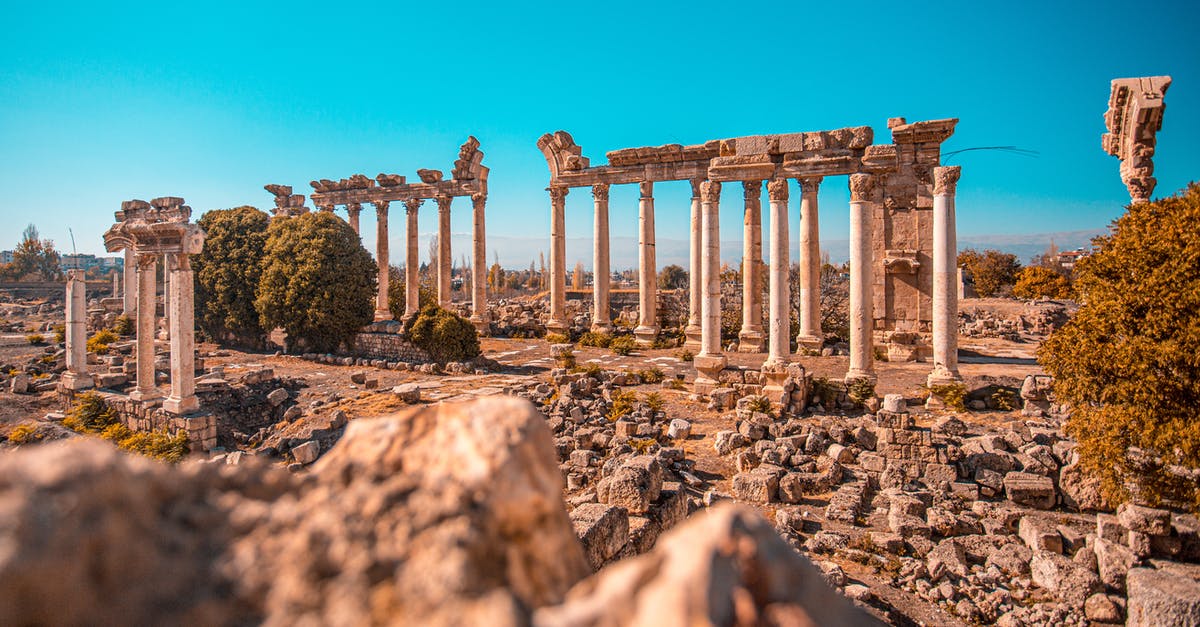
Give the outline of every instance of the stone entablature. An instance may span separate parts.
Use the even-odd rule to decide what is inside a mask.
[[[1109,107],[1104,116],[1107,132],[1102,137],[1102,147],[1109,154],[1121,159],[1120,174],[1129,191],[1133,203],[1148,202],[1157,182],[1153,175],[1153,159],[1156,143],[1156,134],[1161,128],[1165,107],[1164,98],[1171,81],[1171,76],[1155,76],[1134,78],[1114,79],[1111,83]]]

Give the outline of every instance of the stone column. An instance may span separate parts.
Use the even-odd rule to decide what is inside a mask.
[[[657,323],[657,279],[655,245],[653,182],[641,182],[640,187],[639,216],[639,325],[633,332],[640,345],[651,346],[657,337],[659,329]]]
[[[612,330],[610,311],[610,249],[608,211],[609,184],[597,184],[592,187],[594,207],[593,302],[593,322],[591,328],[593,332],[608,333]]]
[[[776,366],[786,363],[790,353],[789,347],[790,335],[789,228],[788,224],[789,210],[788,204],[789,194],[787,179],[775,179],[768,182],[771,224],[770,241],[769,315],[769,347],[767,363]]]
[[[706,394],[719,385],[718,380],[719,373],[726,366],[726,359],[721,348],[720,244],[719,239],[719,202],[721,183],[706,180],[701,187],[702,213],[701,228],[702,234],[701,241],[702,247],[701,270],[704,296],[701,303],[701,348],[694,361],[697,372],[695,391],[701,394]]]
[[[437,263],[438,291],[438,302],[440,307],[449,308],[452,302],[451,291],[451,270],[452,260],[450,217],[452,197],[448,196],[438,196],[436,200],[438,207],[439,227],[437,245],[438,258]]]
[[[376,255],[378,274],[378,288],[374,318],[377,321],[391,320],[392,316],[388,303],[389,273],[389,248],[388,217],[389,201],[380,201],[373,203],[377,213]]]
[[[163,271],[163,294],[162,298],[163,308],[162,326],[160,330],[160,337],[165,340],[170,340],[170,317],[171,293],[170,295],[171,278],[168,270],[169,266],[168,259],[170,255],[165,253],[162,255]]]
[[[565,317],[565,291],[566,287],[565,252],[565,201],[569,188],[562,186],[552,186],[548,188],[551,199],[550,295],[550,312],[546,326],[549,333],[565,333],[568,327]]]
[[[958,280],[955,205],[956,185],[961,173],[960,166],[934,167],[933,230],[933,274],[932,278],[933,350],[934,367],[926,382],[929,386],[946,384],[963,380],[958,371],[957,350]]]
[[[418,211],[424,200],[417,198],[405,200],[406,212],[406,253],[405,286],[406,303],[404,317],[408,318],[418,314],[420,308],[419,297],[420,293],[419,260],[418,244],[419,240]]]
[[[124,288],[123,315],[130,316],[136,315],[137,303],[137,287],[139,283],[137,275],[137,262],[133,249],[127,246],[124,250],[124,269],[123,267],[124,278],[123,282]]]
[[[66,369],[61,378],[62,387],[69,390],[77,390],[90,387],[94,384],[87,370],[86,357],[86,294],[85,271],[81,269],[71,269],[67,271],[66,296],[66,328],[65,332],[66,350]]]
[[[852,174],[850,178],[850,292],[849,296],[850,322],[850,366],[845,378],[847,381],[864,378],[875,380],[873,361],[873,303],[871,290],[873,282],[872,247],[873,216],[871,198],[875,183],[874,176],[869,174]]]
[[[112,288],[111,297],[116,298],[120,296],[120,278],[118,273],[113,269],[112,276]]]
[[[801,189],[799,252],[799,331],[796,339],[798,346],[812,350],[820,350],[823,343],[823,333],[821,328],[820,291],[820,279],[822,268],[819,238],[818,193],[822,177],[799,178]]]
[[[743,257],[742,270],[742,324],[739,334],[738,352],[763,352],[765,340],[762,327],[761,297],[762,291],[761,270],[762,266],[761,200],[762,180],[743,181],[744,207]]]
[[[487,308],[486,285],[486,249],[485,216],[486,194],[476,193],[471,196],[473,207],[472,295],[472,314],[470,320],[480,334],[487,335],[490,327]]]
[[[689,318],[685,333],[685,346],[694,351],[699,351],[701,342],[701,306],[703,295],[703,287],[701,263],[702,255],[701,235],[702,229],[702,206],[700,192],[702,180],[697,179],[690,181],[692,189],[690,231],[689,290]]]
[[[194,328],[194,301],[193,274],[188,253],[169,254],[167,270],[171,277],[170,347],[171,381],[170,393],[163,403],[164,410],[176,414],[184,414],[196,411],[200,407],[195,393]]]
[[[355,233],[361,236],[360,227],[360,216],[362,209],[362,205],[359,203],[351,203],[346,205],[348,216],[348,221]]]
[[[138,284],[137,289],[138,304],[137,302],[136,347],[137,358],[136,367],[137,381],[136,388],[130,394],[131,399],[137,401],[153,401],[161,396],[156,386],[155,379],[156,291],[156,277],[157,255],[150,253],[142,254],[136,254]]]

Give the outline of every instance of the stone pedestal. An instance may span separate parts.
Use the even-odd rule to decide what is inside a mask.
[[[66,327],[65,331],[66,349],[66,369],[61,378],[62,387],[69,390],[78,390],[92,387],[93,381],[87,371],[86,356],[86,294],[85,271],[80,269],[67,270],[66,299]]]
[[[875,380],[873,361],[873,307],[872,292],[873,278],[872,255],[872,233],[873,229],[872,200],[875,182],[873,174],[855,174],[850,176],[850,291],[849,298],[850,320],[850,366],[845,380],[864,379]]]
[[[171,387],[169,396],[163,401],[163,409],[174,414],[184,414],[196,411],[200,406],[195,394],[194,327],[193,274],[188,253],[168,254],[168,271],[171,277],[170,288],[172,292],[170,300],[171,306],[170,320],[171,328]]]
[[[657,272],[656,265],[653,184],[649,182],[642,182],[640,186],[639,215],[639,324],[633,332],[640,345],[648,347],[653,344],[658,334],[656,298],[657,292]]]
[[[452,196],[438,196],[436,200],[438,207],[439,228],[437,244],[437,253],[438,301],[440,307],[449,308],[452,301],[451,288],[452,255],[450,215]]]
[[[489,335],[490,327],[487,307],[486,286],[486,251],[485,214],[486,194],[476,194],[472,196],[473,210],[472,295],[472,313],[470,320],[481,335]]]
[[[610,283],[611,279],[608,211],[609,193],[609,184],[597,184],[592,187],[594,202],[593,298],[593,321],[590,330],[601,333],[609,333],[612,329],[610,307]]]
[[[702,250],[701,236],[702,226],[700,187],[702,181],[698,180],[690,181],[692,189],[690,223],[689,258],[689,316],[688,323],[685,329],[686,347],[694,351],[699,351],[701,342],[701,304],[703,296],[703,285],[701,264]]]
[[[742,324],[739,334],[738,351],[758,353],[765,349],[765,339],[762,326],[761,303],[762,286],[761,273],[762,266],[761,201],[762,181],[743,181],[744,193],[744,221],[742,279],[743,286],[742,311],[743,309]]]
[[[781,369],[789,358],[790,320],[789,312],[790,300],[789,265],[788,186],[786,178],[769,181],[768,187],[771,221],[770,246],[769,311],[769,336],[768,357],[766,363]]]
[[[565,296],[566,282],[565,257],[565,198],[570,188],[558,186],[548,188],[551,198],[551,206],[550,295],[550,311],[546,326],[548,332],[562,334],[566,332],[568,327],[565,317]]]
[[[962,169],[958,166],[934,168],[933,247],[933,352],[934,368],[928,378],[928,386],[946,384],[961,381],[957,360],[958,280],[955,205],[956,185]]]
[[[798,346],[811,350],[819,350],[823,343],[823,334],[821,329],[820,292],[821,259],[819,239],[818,192],[822,177],[800,179],[801,192],[799,261],[800,269],[799,302],[799,331],[796,339]]]
[[[760,372],[763,379],[762,395],[768,398],[772,403],[782,407],[787,405],[789,391],[784,387],[789,376],[788,363],[781,361],[769,361],[761,366]]]
[[[418,211],[424,201],[420,199],[410,199],[405,201],[406,213],[406,245],[405,290],[406,301],[404,317],[407,319],[418,314],[420,308],[419,299],[420,280],[419,273],[419,255],[418,244],[419,240]]]
[[[388,219],[389,201],[382,201],[374,203],[377,215],[376,256],[378,275],[378,287],[374,317],[375,321],[389,320],[393,318],[388,303],[389,274]]]
[[[152,253],[137,254],[138,302],[137,306],[136,337],[136,350],[137,358],[136,367],[137,381],[136,388],[129,394],[132,400],[143,402],[153,401],[161,397],[155,381],[155,350],[156,308],[155,303],[157,255]]]
[[[717,354],[705,355],[695,356],[693,364],[697,372],[693,391],[698,394],[709,394],[712,390],[722,386],[719,380],[720,373],[727,367],[727,357],[723,354]]]

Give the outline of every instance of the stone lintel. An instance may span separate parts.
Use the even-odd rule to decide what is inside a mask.
[[[952,135],[959,120],[955,118],[923,121],[901,124],[891,127],[893,142],[897,144],[942,143]]]
[[[481,178],[472,180],[452,180],[433,183],[415,183],[390,186],[320,192],[314,192],[310,197],[315,206],[347,205],[398,201],[402,202],[413,199],[433,199],[439,196],[449,196],[453,197],[470,196],[480,193],[487,193],[486,180]]]

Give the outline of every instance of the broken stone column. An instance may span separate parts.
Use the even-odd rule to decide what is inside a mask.
[[[801,189],[799,258],[800,291],[798,346],[813,350],[819,350],[823,343],[823,334],[821,329],[820,292],[821,259],[819,238],[818,193],[822,177],[799,178]]]
[[[771,223],[770,242],[769,313],[769,346],[767,363],[777,365],[785,363],[789,355],[790,323],[789,318],[790,296],[789,271],[789,248],[788,203],[789,195],[787,179],[775,179],[768,182],[769,203]]]
[[[761,302],[762,235],[761,230],[761,202],[762,180],[743,181],[744,195],[744,221],[742,279],[743,286],[742,295],[742,324],[739,334],[738,352],[763,352],[765,340],[762,327]]]
[[[135,316],[137,307],[137,287],[139,283],[137,275],[137,266],[136,257],[133,250],[127,246],[124,250],[124,288],[123,315],[128,316]]]
[[[66,296],[66,328],[65,332],[66,348],[66,369],[61,378],[62,387],[69,390],[76,390],[92,387],[93,381],[87,370],[86,357],[86,291],[85,271],[81,269],[71,269],[67,271]]]
[[[360,227],[360,216],[362,209],[362,205],[359,203],[351,203],[346,205],[348,216],[348,222],[356,234],[361,236]]]
[[[137,296],[136,352],[137,356],[136,369],[137,380],[136,387],[129,395],[132,400],[144,402],[155,400],[161,396],[156,386],[155,373],[156,289],[156,277],[157,255],[153,253],[138,253],[136,256],[138,281]]]
[[[473,213],[472,292],[472,314],[470,320],[480,334],[488,334],[489,328],[486,294],[486,250],[485,217],[486,194],[478,193],[472,195]]]
[[[437,252],[438,301],[440,307],[448,308],[452,302],[451,289],[452,256],[450,214],[452,196],[438,196],[436,200],[438,207],[439,226]]]
[[[170,393],[163,403],[163,409],[175,414],[184,414],[196,411],[200,407],[195,393],[194,328],[194,299],[193,274],[189,254],[185,252],[168,254],[168,265],[166,269],[170,275],[171,304],[170,321],[170,346],[171,382]]]
[[[565,316],[565,291],[566,287],[565,252],[565,201],[569,188],[562,186],[552,186],[548,188],[551,199],[551,212],[550,311],[546,327],[548,332],[564,334],[568,328]]]
[[[1102,138],[1102,146],[1107,153],[1121,159],[1120,174],[1130,194],[1132,204],[1147,202],[1152,194],[1157,182],[1153,175],[1156,134],[1161,128],[1165,108],[1164,97],[1172,79],[1168,76],[1116,79],[1112,80],[1109,107],[1104,117],[1107,131]]]
[[[418,211],[424,200],[417,198],[405,200],[406,214],[406,253],[405,286],[406,303],[404,316],[408,318],[416,315],[419,311],[419,255],[418,244],[419,238]]]
[[[593,301],[593,321],[590,330],[601,333],[610,333],[612,328],[610,313],[610,247],[608,214],[609,184],[597,184],[592,187],[594,202]]]
[[[701,242],[702,220],[701,214],[702,210],[700,191],[702,180],[695,179],[690,181],[692,189],[690,222],[689,267],[689,318],[685,333],[686,341],[685,346],[692,350],[699,350],[701,342],[701,307],[703,288],[701,273],[702,246]]]
[[[720,182],[706,180],[701,186],[702,216],[702,251],[701,268],[704,296],[701,303],[701,349],[694,361],[697,372],[695,391],[700,394],[706,394],[719,385],[718,376],[727,363],[721,348],[720,324],[721,312],[719,218]]]
[[[639,325],[633,332],[639,343],[644,346],[651,346],[657,337],[658,333],[656,300],[657,288],[653,186],[653,182],[641,182],[640,187],[639,214]]]
[[[374,203],[377,216],[376,257],[378,272],[378,289],[374,317],[376,321],[390,320],[392,317],[388,303],[389,272],[388,223],[388,215],[389,201],[378,201]]]
[[[872,287],[873,283],[872,252],[873,211],[871,199],[875,184],[874,176],[869,174],[854,174],[849,177],[851,195],[850,208],[850,283],[849,305],[850,313],[850,367],[845,377],[847,381],[865,378],[874,381],[872,342],[873,326],[873,310]]]
[[[933,283],[932,288],[933,314],[933,353],[934,367],[926,382],[929,386],[946,384],[961,381],[957,358],[958,312],[957,287],[958,277],[955,208],[956,185],[961,173],[960,166],[934,167],[933,246]]]

